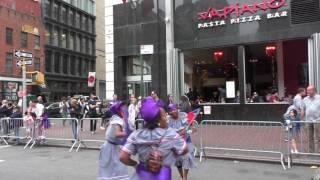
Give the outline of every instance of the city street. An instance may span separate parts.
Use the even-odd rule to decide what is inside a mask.
[[[29,149],[25,150],[20,146],[14,146],[6,147],[0,146],[0,174],[1,180],[68,180],[72,179],[83,180],[92,180],[96,178],[98,161],[99,151],[95,150],[83,150],[77,153],[69,153],[67,148],[42,147],[38,147],[31,150]],[[209,159],[198,165],[198,168],[191,171],[189,180],[202,180],[206,179],[227,180],[231,179],[244,180],[299,180],[309,180],[313,172],[313,170],[308,167],[296,166],[292,169],[284,171],[279,164],[271,164],[247,162],[231,161]],[[176,170],[174,169],[174,180],[179,179]],[[131,174],[133,171],[131,168],[130,170]]]

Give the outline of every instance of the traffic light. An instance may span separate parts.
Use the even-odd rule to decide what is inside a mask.
[[[37,85],[43,85],[45,82],[44,74],[38,71],[33,71],[35,72],[27,72],[27,74],[31,74],[32,83],[33,83]]]

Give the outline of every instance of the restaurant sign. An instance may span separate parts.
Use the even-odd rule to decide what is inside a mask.
[[[288,15],[288,11],[276,11],[281,8],[288,5],[287,4],[286,0],[263,0],[260,2],[255,2],[251,4],[246,3],[240,4],[241,3],[232,4],[227,6],[222,9],[218,9],[212,6],[206,11],[198,13],[198,18],[200,22],[198,24],[198,29],[204,29],[222,26],[229,24],[237,24],[255,22],[260,21],[265,18],[266,19],[275,19],[289,16]],[[263,15],[257,13],[261,11],[269,11],[272,10],[274,11]]]

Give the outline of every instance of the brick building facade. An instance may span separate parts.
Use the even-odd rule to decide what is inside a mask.
[[[27,66],[27,71],[39,71],[44,72],[44,48],[45,40],[44,27],[41,16],[41,4],[36,0],[1,0],[0,3],[0,71],[0,99],[6,99],[14,101],[18,100],[17,93],[22,89],[21,76],[21,68],[16,66],[17,58],[14,57],[14,50],[22,50],[33,53],[34,58],[32,66]]]

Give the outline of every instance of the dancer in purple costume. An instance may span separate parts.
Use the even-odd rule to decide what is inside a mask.
[[[100,153],[99,162],[99,172],[97,180],[128,180],[129,178],[127,167],[122,163],[119,160],[120,147],[127,135],[126,128],[127,124],[124,119],[125,117],[125,107],[124,103],[120,102],[116,102],[111,106],[110,110],[114,115],[111,117],[109,125],[106,131],[106,142],[102,145]]]
[[[143,100],[141,109],[140,113],[146,124],[145,128],[136,131],[132,133],[129,137],[120,154],[120,161],[129,166],[134,166],[136,169],[136,173],[130,178],[133,180],[171,180],[172,176],[171,171],[171,167],[176,161],[177,155],[183,155],[188,152],[187,145],[183,138],[173,129],[169,128],[168,127],[166,116],[166,113],[163,108],[158,105],[151,97],[148,97]],[[162,154],[161,155],[160,168],[158,172],[152,171],[152,166],[150,166],[150,160],[152,155],[155,150]],[[139,162],[134,161],[136,160],[131,159],[131,155],[136,155],[137,153]]]

